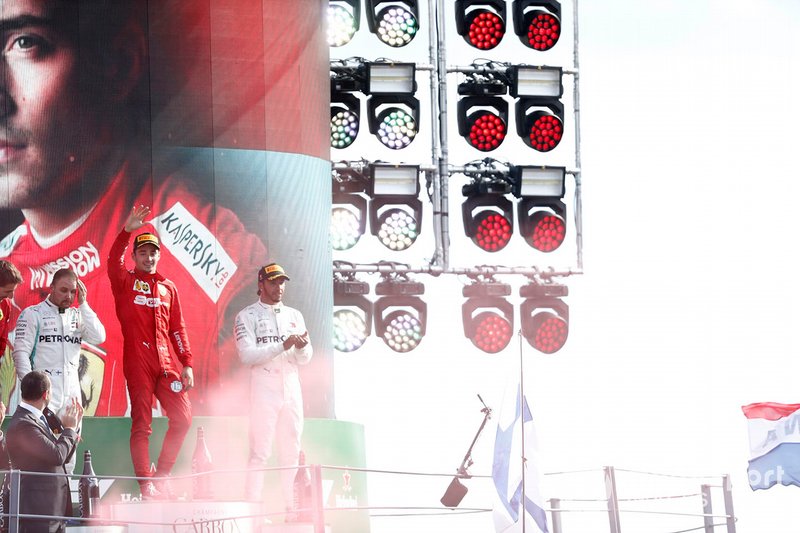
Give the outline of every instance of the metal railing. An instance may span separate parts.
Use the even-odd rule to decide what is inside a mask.
[[[687,476],[621,469],[608,466],[602,469],[605,486],[605,497],[589,498],[550,498],[546,509],[549,513],[552,533],[566,533],[561,516],[571,513],[607,513],[610,533],[622,533],[621,516],[629,514],[688,517],[702,519],[702,525],[668,532],[675,533],[698,531],[713,533],[724,526],[726,533],[735,533],[736,518],[733,511],[732,494],[729,476]],[[311,482],[310,502],[292,510],[306,517],[305,521],[313,526],[314,533],[325,533],[326,520],[331,518],[331,512],[360,511],[368,513],[370,518],[450,516],[493,512],[490,507],[445,507],[441,505],[378,505],[339,505],[332,507],[326,505],[323,489],[323,471],[329,474],[333,471],[421,478],[453,478],[453,473],[420,472],[376,469],[314,464],[297,466],[309,470]],[[175,523],[152,520],[119,520],[109,516],[81,517],[23,514],[19,512],[20,476],[65,476],[61,474],[26,472],[13,470],[0,472],[10,476],[9,490],[4,499],[8,506],[0,515],[8,523],[7,532],[18,533],[20,519],[64,520],[77,524],[100,525],[175,527]],[[629,474],[693,480],[707,480],[721,477],[721,484],[701,483],[698,492],[627,498],[621,497],[617,491],[617,472]],[[701,498],[701,512],[684,512],[620,507],[621,504],[697,498]],[[216,521],[260,520],[280,517],[284,512],[261,512],[252,514],[226,515],[218,519],[181,522],[181,527],[189,528]],[[172,476],[168,479],[175,481],[197,478],[203,476],[218,476],[248,473],[253,469],[217,470],[183,476]],[[722,489],[724,514],[715,514],[712,508],[711,489]],[[547,473],[544,476],[567,476],[577,474],[602,472],[598,469]],[[99,480],[142,480],[134,476],[95,476]],[[489,475],[466,475],[461,479],[492,480]],[[288,467],[267,467],[258,469],[264,473],[283,470]],[[575,503],[583,504],[582,508],[568,506]],[[605,508],[594,507],[590,504],[602,504]],[[157,482],[165,478],[146,478]],[[72,478],[89,477],[75,474]],[[426,480],[425,487],[430,488]]]

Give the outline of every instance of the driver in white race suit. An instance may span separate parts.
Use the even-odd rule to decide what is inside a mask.
[[[50,377],[51,393],[48,408],[55,413],[70,405],[72,398],[82,402],[79,374],[81,347],[82,342],[98,345],[105,341],[106,333],[104,327],[86,300],[86,289],[75,272],[69,269],[59,269],[53,276],[49,294],[45,300],[22,311],[16,323],[13,357],[17,373],[20,380],[32,370],[42,371]],[[74,453],[65,466],[69,475],[73,473],[76,459]],[[78,308],[71,307],[77,297]]]
[[[251,501],[261,501],[265,472],[257,470],[264,467],[271,454],[274,440],[276,445],[278,466],[285,468],[280,471],[282,494],[288,511],[287,522],[292,515],[293,483],[297,469],[303,425],[303,402],[297,366],[308,363],[312,356],[312,348],[303,318],[299,311],[281,303],[286,282],[289,278],[281,266],[271,263],[258,271],[258,301],[243,309],[236,317],[234,331],[239,356],[242,362],[251,367],[250,394],[250,456],[246,487],[246,498]]]

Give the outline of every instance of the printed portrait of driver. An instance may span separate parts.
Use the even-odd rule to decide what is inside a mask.
[[[42,0],[6,0],[0,4],[0,27],[3,45],[0,69],[0,207],[9,219],[20,212],[24,220],[0,241],[0,257],[17,265],[24,279],[13,296],[15,313],[44,299],[57,269],[74,269],[93,298],[93,307],[107,331],[105,342],[98,346],[83,342],[81,357],[81,385],[88,415],[123,415],[129,410],[122,367],[122,327],[116,319],[105,263],[118,229],[124,225],[130,205],[151,205],[152,215],[144,229],[158,234],[162,244],[161,266],[181,290],[187,303],[184,316],[195,353],[194,366],[198,381],[191,397],[196,414],[222,414],[230,407],[215,396],[237,358],[231,332],[233,315],[252,294],[250,274],[268,255],[260,238],[246,230],[236,213],[213,204],[194,190],[192,176],[182,176],[178,170],[162,175],[153,174],[150,117],[158,111],[150,107],[146,2],[133,0],[55,2]],[[5,401],[14,384],[1,384]],[[11,357],[3,357],[2,365],[11,364]]]

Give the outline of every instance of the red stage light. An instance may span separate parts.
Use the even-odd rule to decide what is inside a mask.
[[[529,145],[536,150],[542,152],[546,152],[555,148],[561,141],[563,134],[563,123],[560,118],[552,114],[542,111],[536,111],[530,115],[529,122],[531,123],[529,137]]]
[[[533,335],[529,340],[534,348],[544,353],[549,354],[555,353],[563,347],[566,342],[568,331],[568,324],[564,319],[550,312],[542,312],[535,315],[532,320],[531,327]]]
[[[512,334],[512,327],[509,321],[495,313],[491,312],[483,312],[474,318],[475,327],[475,331],[471,339],[475,346],[487,353],[497,353],[506,347],[510,341]]]
[[[557,17],[550,13],[539,11],[533,11],[531,14],[531,19],[528,25],[527,40],[527,45],[536,50],[543,51],[549,50],[556,44],[559,39],[561,30],[560,21]]]
[[[535,249],[544,252],[551,252],[559,248],[565,239],[566,227],[564,219],[557,215],[546,211],[538,211],[531,216],[532,233],[524,236],[527,243]]]
[[[473,147],[485,152],[496,149],[503,141],[506,135],[506,123],[501,117],[493,113],[483,111],[475,113],[469,117],[471,123],[468,140]]]
[[[468,43],[474,47],[483,50],[487,50],[495,48],[501,41],[505,33],[505,23],[503,19],[491,11],[478,9],[470,13],[469,26],[467,35],[465,36]]]
[[[475,220],[475,234],[472,238],[473,242],[482,249],[489,252],[495,252],[501,250],[508,244],[513,232],[512,222],[503,215],[490,211],[485,211],[478,214]]]

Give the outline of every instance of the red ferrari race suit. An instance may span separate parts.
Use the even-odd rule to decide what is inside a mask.
[[[187,394],[181,385],[181,369],[174,361],[169,349],[170,343],[182,367],[192,367],[192,356],[177,289],[174,283],[158,273],[149,274],[136,270],[127,270],[125,266],[125,254],[131,234],[123,229],[112,244],[108,260],[108,273],[116,305],[116,312],[120,323],[124,325],[123,367],[130,395],[132,424],[130,442],[131,455],[136,477],[149,476],[149,440],[152,418],[152,398],[154,394],[165,409],[169,422],[157,465],[158,475],[169,475],[191,423],[191,409]]]
[[[145,226],[141,231],[153,231],[161,239],[161,258],[158,266],[180,289],[185,306],[184,319],[194,352],[195,388],[189,393],[195,414],[226,414],[217,399],[222,379],[233,380],[239,365],[231,333],[233,315],[251,298],[256,288],[251,275],[267,260],[265,247],[259,238],[246,230],[234,212],[201,199],[179,178],[148,179],[143,183],[135,183],[127,167],[123,167],[88,214],[53,238],[45,240],[37,238],[26,221],[0,242],[0,258],[8,259],[18,267],[24,279],[15,291],[14,300],[17,307],[24,308],[39,302],[47,296],[53,275],[59,268],[70,268],[76,271],[92,297],[92,305],[107,330],[107,340],[99,347],[83,342],[81,355],[89,361],[80,385],[94,387],[94,401],[86,407],[86,415],[119,416],[126,414],[128,403],[122,365],[123,331],[116,317],[105,262],[114,239],[134,204],[149,205],[152,210],[152,225]]]

